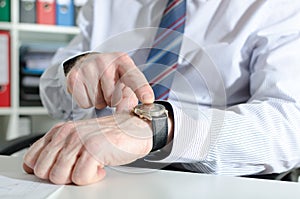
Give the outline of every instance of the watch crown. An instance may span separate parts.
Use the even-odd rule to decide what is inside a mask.
[[[137,108],[134,108],[133,110],[134,114],[138,115],[140,118],[150,120],[151,122],[152,118],[152,115],[151,117],[150,113],[143,111]]]

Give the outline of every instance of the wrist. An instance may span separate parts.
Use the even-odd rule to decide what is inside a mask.
[[[168,144],[173,140],[173,113],[171,105],[169,104],[170,103],[158,101],[160,102],[156,102],[153,104],[140,104],[136,106],[133,110],[134,113],[141,118],[148,121],[149,124],[151,124],[153,142],[152,143],[152,150],[150,151],[155,151],[160,149],[164,147]]]
[[[171,142],[172,142],[174,134],[174,120],[173,109],[170,103],[166,101],[156,101],[154,102],[160,104],[164,105],[168,113],[168,134],[167,141],[166,145],[167,145]]]
[[[167,143],[168,145],[171,141],[172,142],[174,134],[174,127],[173,123],[174,123],[173,115],[170,115],[169,113],[168,120],[168,134]]]
[[[74,66],[83,62],[89,55],[94,54],[98,54],[98,52],[88,52],[81,54],[71,58],[67,60],[63,63],[63,68],[65,76],[67,76],[71,70],[71,69],[75,67]]]

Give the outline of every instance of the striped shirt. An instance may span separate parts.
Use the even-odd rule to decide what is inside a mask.
[[[181,49],[180,56],[169,99],[174,111],[174,137],[173,144],[167,157],[155,161],[184,163],[184,167],[193,171],[229,175],[245,175],[259,173],[278,173],[300,166],[300,67],[300,0],[242,0],[187,0],[187,12],[185,36]],[[118,51],[128,52],[142,71],[154,37],[167,0],[133,0],[129,3],[123,0],[104,0],[102,1],[89,1],[80,14],[78,20],[81,33],[65,48],[58,51],[53,61],[53,65],[44,74],[41,80],[41,97],[50,114],[56,118],[69,119],[78,119],[96,117],[94,109],[82,109],[73,104],[71,96],[66,92],[65,79],[61,65],[64,60],[87,51],[113,52]],[[152,162],[159,153],[153,153],[146,158]],[[100,114],[106,114],[104,109]]]

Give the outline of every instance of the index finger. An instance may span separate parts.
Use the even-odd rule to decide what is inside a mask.
[[[142,73],[134,63],[132,59],[128,56],[128,55],[124,54],[119,57],[118,62],[118,73],[119,71],[121,81],[127,86],[131,88],[134,92],[139,100],[143,103],[153,103],[154,101],[154,93],[146,78],[143,73]]]

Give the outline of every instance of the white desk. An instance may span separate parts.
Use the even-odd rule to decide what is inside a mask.
[[[223,198],[226,199],[260,199],[258,198],[266,199],[270,198],[275,199],[283,198],[287,199],[300,198],[300,184],[298,183],[273,181],[234,177],[208,175],[204,174],[197,174],[182,172],[147,170],[128,168],[132,172],[124,172],[128,169],[121,167],[123,171],[116,169],[108,168],[106,178],[98,183],[86,186],[81,186],[67,185],[55,192],[50,198],[70,198],[74,199],[78,198],[82,199],[97,198],[101,198],[105,199],[112,198],[146,199],[150,198],[165,199],[165,198],[172,199],[202,198],[209,199]],[[37,181],[36,177],[24,173],[21,168],[21,158],[0,156],[0,175],[13,178]]]

